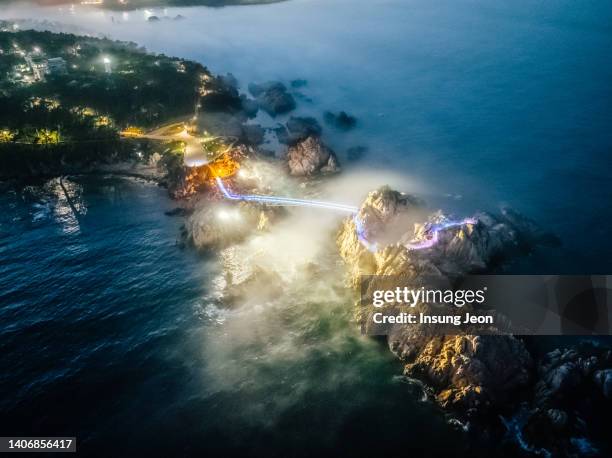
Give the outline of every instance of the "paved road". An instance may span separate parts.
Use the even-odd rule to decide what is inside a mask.
[[[201,166],[209,162],[205,151],[200,142],[199,138],[189,134],[186,128],[175,134],[169,135],[165,132],[171,128],[179,125],[167,125],[136,137],[162,141],[177,140],[183,141],[186,144],[184,156],[184,164],[189,167]]]

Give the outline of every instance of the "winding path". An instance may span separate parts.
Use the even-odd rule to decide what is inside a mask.
[[[203,166],[209,162],[205,151],[200,142],[199,138],[189,134],[186,128],[175,134],[167,134],[166,132],[173,127],[177,127],[182,123],[174,123],[176,124],[165,125],[149,132],[138,135],[131,134],[128,136],[135,138],[141,138],[162,141],[166,141],[177,140],[185,143],[184,160],[184,165],[191,167]]]

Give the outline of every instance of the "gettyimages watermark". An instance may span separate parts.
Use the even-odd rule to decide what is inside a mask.
[[[567,335],[612,335],[612,276],[504,275],[470,275],[454,281],[440,276],[420,277],[418,282],[402,276],[362,276],[360,306],[358,312],[362,333],[369,335],[386,335],[399,332],[415,332],[433,334],[478,334]]]

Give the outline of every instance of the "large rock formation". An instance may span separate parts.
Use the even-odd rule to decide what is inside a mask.
[[[271,116],[286,113],[292,110],[297,106],[292,95],[287,92],[287,88],[280,82],[268,82],[259,84],[251,83],[248,88],[250,93],[254,96],[259,105],[259,107],[265,111]]]
[[[287,154],[287,159],[289,168],[291,175],[298,176],[309,176],[318,173],[332,173],[340,171],[339,163],[334,152],[320,141],[319,137],[311,136],[301,142],[289,148]]]
[[[481,272],[488,269],[496,262],[529,247],[533,244],[552,240],[530,221],[514,212],[507,210],[498,215],[482,213],[464,223],[439,232],[436,243],[425,249],[414,249],[415,244],[426,241],[431,237],[428,228],[448,222],[448,218],[440,212],[428,214],[422,202],[414,197],[384,187],[370,193],[356,215],[345,220],[337,238],[340,254],[348,266],[350,283],[357,287],[361,275],[401,276],[408,285],[427,286],[434,278],[447,282],[473,272]],[[392,351],[406,363],[406,374],[424,379],[433,388],[441,405],[460,409],[464,411],[481,410],[491,405],[499,405],[511,394],[528,383],[531,358],[522,341],[510,335],[495,335],[485,336],[433,334],[429,327],[394,325],[388,335],[388,343]],[[380,289],[375,283],[381,280],[371,279],[368,289]]]
[[[217,248],[222,248],[241,241],[245,239],[255,231],[265,231],[269,229],[272,222],[280,216],[283,210],[281,207],[268,207],[246,202],[242,202],[231,205],[212,205],[209,201],[203,200],[185,222],[185,238],[197,248],[203,250]]]
[[[553,236],[544,232],[527,218],[509,209],[505,209],[499,214],[479,213],[473,217],[474,222],[461,225],[440,232],[438,242],[426,250],[411,250],[405,245],[411,241],[422,241],[428,238],[427,227],[448,222],[449,218],[441,212],[428,214],[423,203],[414,197],[384,187],[370,193],[360,208],[356,216],[345,220],[337,238],[340,253],[348,265],[351,275],[351,283],[356,285],[360,275],[402,275],[408,273],[412,276],[428,272],[435,272],[453,278],[487,269],[497,262],[539,244],[552,244],[557,242]]]
[[[469,335],[431,336],[424,342],[403,341],[401,335],[395,334],[391,339],[394,344],[403,343],[404,354],[407,349],[416,356],[406,365],[405,374],[424,380],[436,390],[436,400],[444,407],[470,411],[470,409],[482,410],[493,404],[500,404],[518,388],[525,386],[529,380],[529,369],[532,364],[531,358],[522,341],[510,336],[477,336]],[[410,350],[405,347],[410,342]]]

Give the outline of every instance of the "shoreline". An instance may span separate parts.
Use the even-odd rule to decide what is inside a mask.
[[[439,363],[443,365],[447,362],[442,354],[428,353],[418,346],[426,342],[423,340],[416,343],[407,341],[400,338],[394,342],[399,346],[391,349],[405,366],[405,370],[430,386],[435,386],[437,390],[435,400],[448,411],[458,412],[462,415],[477,417],[481,411],[485,411],[486,405],[491,404],[505,408],[516,408],[516,403],[504,401],[494,397],[489,398],[489,391],[498,388],[489,380],[461,380],[461,383],[465,382],[465,386],[460,386],[454,381],[457,374],[456,368],[443,366],[449,372],[443,376],[448,376],[452,383],[439,379],[440,375],[428,372],[428,367],[435,363]],[[511,351],[505,353],[494,343],[487,339],[475,342],[469,339],[457,340],[444,338],[439,342],[446,352],[456,352],[456,358],[471,358],[478,361],[484,361],[482,365],[493,364],[491,360],[500,359],[504,356],[510,359],[516,356],[520,361],[513,369],[522,376],[526,373],[533,375],[533,367],[534,361],[529,361],[530,353],[524,354],[520,339],[510,340],[507,343]],[[360,262],[364,259],[371,263],[370,265],[377,269],[382,267],[376,265],[377,260],[372,261],[372,257],[364,249],[362,241],[355,238],[361,231],[358,227],[351,226],[351,221],[346,220],[344,224],[342,239],[338,242],[339,248],[345,255],[348,275],[355,272],[355,265],[361,270],[361,266],[356,260]],[[212,242],[205,247],[218,255],[219,249],[214,246],[217,241],[221,245],[226,243],[237,245],[254,234],[252,230],[237,234],[235,239],[226,240],[222,225],[213,227],[209,225],[201,230],[203,234],[202,239],[206,243]],[[238,210],[247,213],[251,211],[247,218],[252,225],[261,226],[268,230],[273,227],[275,214],[273,212],[265,211],[256,206],[242,205]],[[193,219],[194,224],[202,222],[206,224],[216,216],[206,208],[215,206],[220,203],[208,197],[209,189],[204,193],[196,193],[194,197],[202,206],[200,215],[196,214]],[[157,179],[126,171],[110,171],[99,170],[90,172],[69,174],[52,174],[48,178],[55,178],[63,176],[89,176],[112,175],[149,180],[154,183],[161,184]],[[321,173],[324,168],[328,167],[334,171],[338,164],[331,159],[333,155],[326,153],[320,145],[315,145],[307,151],[316,150],[318,155],[314,164],[307,164],[307,166],[313,165],[313,170],[315,174]],[[549,368],[546,374],[561,377],[565,376],[562,369],[568,361],[574,364],[580,364],[573,355],[566,356],[562,355],[558,358],[559,364]],[[386,199],[393,199],[402,206],[414,205],[414,201],[406,203],[407,199],[392,193],[398,191],[388,190],[379,191],[383,196],[383,205],[387,205]],[[472,228],[459,231],[459,229],[451,234],[457,239],[442,242],[450,246],[458,240],[462,243],[466,240],[471,242]],[[297,151],[293,162],[296,170],[309,169],[302,164],[303,160],[306,155]],[[257,284],[262,283],[262,278],[271,282],[279,281],[271,275],[267,277],[259,275],[248,279]],[[401,272],[407,266],[394,264],[393,258],[385,267],[389,269],[396,269]],[[482,257],[484,266],[489,269],[489,259],[493,257],[486,253]],[[285,167],[285,159],[277,158],[273,161],[275,166]],[[421,257],[417,254],[411,254],[414,258],[424,262],[430,261],[425,255]],[[411,358],[406,356],[409,352],[415,352],[416,347],[418,363],[415,363],[414,353]],[[516,382],[521,389],[525,389],[526,382],[522,379]],[[457,272],[464,273],[468,268],[460,263]],[[222,219],[227,217],[231,219],[238,215],[238,211],[232,214],[226,213]],[[462,371],[468,372],[467,378],[473,375],[469,372],[470,366],[460,367]],[[476,234],[477,236],[488,237],[487,232],[480,227],[481,232]],[[504,244],[517,241],[512,239],[502,239]],[[375,200],[369,203],[374,210],[380,210],[375,207]],[[371,227],[366,230],[375,233],[377,228]],[[558,387],[548,387],[553,394]],[[302,183],[307,183],[311,176],[307,176]],[[361,207],[368,209],[366,201]],[[382,258],[382,248],[377,255]],[[238,284],[236,288],[249,286]],[[404,255],[396,249],[395,254]],[[480,345],[480,354],[475,348]],[[248,186],[244,185],[246,190],[251,191]],[[548,415],[548,413],[538,412],[542,415]],[[392,225],[393,221],[384,221]],[[221,200],[221,205],[228,203]],[[543,364],[541,359],[536,364]],[[173,199],[180,202],[184,199]],[[231,175],[227,180],[234,179]],[[235,181],[233,185],[240,186]],[[535,384],[536,379],[530,379]],[[460,259],[462,264],[464,259]],[[388,346],[393,347],[393,343]],[[533,385],[529,385],[530,390]],[[423,353],[418,354],[419,350]],[[547,384],[546,379],[542,378]],[[593,356],[587,354],[587,357]],[[593,375],[589,372],[589,376]]]

